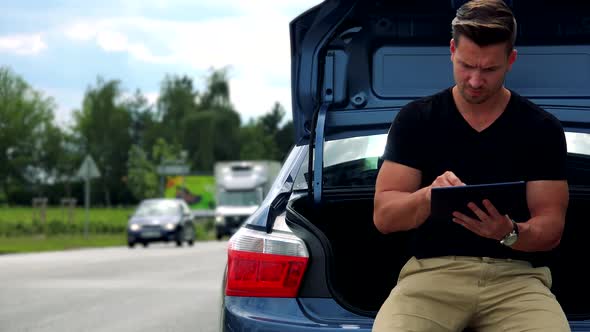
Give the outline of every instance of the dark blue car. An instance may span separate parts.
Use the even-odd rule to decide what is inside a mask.
[[[181,246],[185,242],[192,246],[194,243],[195,238],[194,219],[189,207],[184,200],[180,199],[166,198],[156,198],[142,200],[128,221],[127,230],[127,242],[129,247],[133,248],[135,244],[140,243],[145,247],[154,242],[175,242],[177,246]]]
[[[409,1],[330,0],[310,9],[291,22],[292,104],[296,143],[262,206],[229,241],[227,272],[224,276],[220,325],[221,331],[334,331],[351,330],[370,331],[377,311],[394,286],[401,267],[409,257],[405,249],[409,234],[403,232],[383,235],[373,225],[374,186],[389,127],[400,108],[412,100],[438,91],[453,84],[449,47],[450,23],[462,1],[421,0]],[[553,291],[568,316],[573,331],[590,331],[590,276],[582,270],[590,259],[590,39],[590,6],[587,1],[514,1],[508,1],[518,19],[519,29],[516,46],[519,58],[507,77],[506,86],[529,98],[557,117],[565,128],[568,147],[568,179],[570,187],[570,201],[562,243],[550,257],[553,276]]]

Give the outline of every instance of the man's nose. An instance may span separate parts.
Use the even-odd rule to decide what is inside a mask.
[[[471,75],[469,80],[469,84],[472,88],[476,89],[482,87],[484,82],[479,71],[475,70]]]

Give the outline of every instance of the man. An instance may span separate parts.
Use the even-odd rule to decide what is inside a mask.
[[[384,233],[413,230],[414,239],[411,258],[400,271],[398,283],[380,309],[373,327],[374,331],[461,331],[467,327],[480,331],[569,331],[569,325],[563,311],[551,291],[551,273],[547,266],[535,259],[558,245],[562,234],[569,196],[565,173],[567,152],[564,132],[556,118],[504,86],[503,81],[518,56],[514,46],[516,35],[516,21],[509,7],[501,0],[473,0],[460,7],[452,24],[453,35],[450,44],[455,85],[434,95],[411,102],[399,112],[390,129],[382,167],[376,182],[374,222],[378,230]],[[500,214],[491,201],[473,202],[467,206],[476,214],[477,219],[455,211],[453,220],[436,220],[430,216],[431,188],[511,181],[526,181],[526,198],[530,216],[525,219],[515,220]]]

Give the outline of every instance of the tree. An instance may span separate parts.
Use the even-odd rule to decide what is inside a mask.
[[[182,154],[182,147],[177,144],[169,144],[166,140],[162,138],[158,138],[152,148],[152,160],[155,164],[159,165],[167,161],[172,161],[179,160],[183,159]]]
[[[284,160],[289,152],[293,145],[293,123],[291,121],[281,127],[280,125],[285,115],[285,111],[281,104],[276,102],[269,112],[252,121],[241,129],[240,140],[242,143],[240,154],[242,159],[261,159]]]
[[[127,184],[134,197],[139,200],[155,197],[158,195],[158,178],[154,164],[148,159],[147,155],[143,149],[136,145],[133,144],[129,152],[128,167]]]
[[[199,100],[199,108],[206,110],[220,109],[221,110],[233,110],[230,100],[230,91],[228,73],[228,68],[224,68],[217,70],[210,70],[210,74],[206,79],[206,89],[200,97]]]
[[[166,76],[162,84],[158,103],[159,137],[163,138],[172,145],[178,144],[187,151],[189,160],[193,169],[199,171],[212,172],[214,162],[218,160],[238,159],[240,142],[239,137],[240,119],[239,115],[233,108],[230,101],[230,92],[226,69],[220,70],[212,70],[205,79],[206,87],[202,92],[196,91],[192,80],[186,76]]]
[[[197,108],[196,99],[198,94],[194,88],[192,79],[187,76],[172,76],[166,75],[161,85],[160,94],[157,103],[157,114],[160,121],[159,132],[159,137],[163,138],[168,142],[172,144],[182,144],[187,140],[184,136],[186,130],[184,130],[186,126],[184,122],[188,115],[196,112]]]
[[[11,184],[20,187],[39,178],[40,174],[50,170],[42,168],[49,165],[39,165],[42,160],[51,158],[48,153],[44,153],[40,151],[49,136],[56,134],[56,128],[52,124],[55,105],[52,99],[45,97],[39,92],[30,87],[22,78],[14,73],[8,67],[0,67],[0,190],[6,192]]]
[[[130,132],[131,116],[125,104],[121,99],[122,93],[119,80],[104,81],[100,76],[96,81],[96,86],[88,88],[84,97],[82,109],[74,112],[75,130],[78,135],[78,142],[83,152],[92,155],[101,171],[101,187],[104,194],[104,203],[110,207],[113,193],[120,195],[124,193],[126,188],[123,181],[126,175],[128,154],[131,144],[131,136]]]
[[[155,114],[153,113],[152,106],[148,104],[146,97],[142,94],[140,90],[136,90],[134,95],[132,97],[125,101],[125,108],[129,111],[131,119],[130,130],[131,142],[144,150],[151,146],[155,141],[150,141],[150,134],[155,126]]]
[[[265,134],[270,136],[275,137],[280,128],[280,124],[283,119],[285,115],[285,111],[283,107],[279,102],[275,102],[270,112],[263,115],[258,120]]]
[[[275,141],[277,145],[279,152],[279,160],[284,160],[287,156],[294,145],[295,144],[294,139],[294,125],[292,121],[289,121],[279,129],[275,136]]]
[[[276,160],[284,160],[292,147],[294,143],[294,129],[292,120],[281,126],[281,123],[286,113],[283,106],[277,101],[273,106],[270,112],[262,116],[259,121],[265,134],[272,137],[278,151],[276,155]]]
[[[251,121],[248,125],[241,127],[240,138],[242,143],[240,153],[240,158],[244,160],[257,160],[264,159],[277,160],[279,152],[275,142],[274,142],[272,137],[264,132],[263,128],[259,121],[257,122]]]

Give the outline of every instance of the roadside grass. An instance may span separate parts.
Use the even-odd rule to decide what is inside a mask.
[[[87,239],[82,235],[55,235],[51,236],[41,235],[27,236],[5,237],[0,237],[0,254],[35,252],[70,250],[74,249],[102,247],[121,246],[126,245],[126,239],[124,234],[89,234]]]
[[[29,208],[25,207],[0,207],[0,237],[27,236],[32,236],[40,234],[50,235],[71,234],[83,233],[86,223],[86,213],[84,208],[80,207],[71,210],[57,207],[48,207],[42,216],[40,209]],[[88,214],[88,229],[89,233],[101,234],[119,234],[125,231],[128,218],[134,209],[130,208],[91,208]]]
[[[84,232],[86,220],[86,210],[81,206],[70,210],[58,207],[48,207],[45,211],[45,215],[41,215],[40,210],[29,207],[11,207],[1,206],[0,211],[0,254],[62,250],[68,250],[81,248],[94,247],[127,246],[126,233],[128,216],[133,213],[133,208],[90,208],[88,215],[88,238],[84,238]],[[215,239],[214,228],[214,222],[212,218],[197,220],[195,226],[195,241],[206,241]]]
[[[127,246],[126,231],[115,233],[99,233],[89,232],[87,239],[81,232],[66,234],[53,234],[42,233],[30,235],[14,235],[8,236],[0,235],[0,254],[38,252],[71,250],[85,248],[94,248],[118,246]],[[214,224],[213,219],[209,219],[195,224],[195,241],[209,241],[215,239]]]

